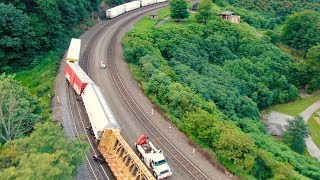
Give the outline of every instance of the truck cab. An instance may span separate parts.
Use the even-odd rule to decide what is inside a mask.
[[[156,179],[163,179],[167,177],[172,175],[172,173],[171,169],[167,163],[167,162],[162,151],[157,149],[152,143],[153,142],[148,142],[145,137],[141,136],[137,143],[136,144],[137,151],[139,156],[142,160],[152,172]]]
[[[167,162],[162,152],[160,153],[154,153],[150,155],[152,155],[150,165],[150,169],[152,169],[153,173],[154,176],[158,179],[164,179],[164,178],[172,175],[172,173],[171,169],[167,163]]]

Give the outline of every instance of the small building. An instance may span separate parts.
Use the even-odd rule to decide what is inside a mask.
[[[236,15],[235,14],[234,16],[232,11],[224,11],[220,13],[220,16],[222,20],[227,20],[232,23],[240,23],[240,16]]]
[[[158,19],[158,15],[155,13],[151,13],[153,14],[150,14],[151,19]]]

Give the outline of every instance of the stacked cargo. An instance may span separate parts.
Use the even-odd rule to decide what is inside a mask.
[[[86,87],[82,94],[82,99],[86,109],[95,138],[99,140],[102,136],[105,129],[119,129],[120,131],[120,127],[111,110],[111,109],[108,104],[99,87],[93,83],[89,83]]]
[[[113,8],[107,10],[106,13],[106,18],[109,18],[110,19],[120,15],[126,12],[126,7],[124,5],[121,5],[117,6]]]
[[[158,1],[155,0],[140,0],[142,8],[143,7],[149,5],[154,4]]]
[[[81,94],[86,86],[88,85],[86,84],[93,82],[81,68],[77,63],[68,63],[67,61],[65,71],[65,75],[67,79],[78,95],[82,95]]]
[[[70,62],[77,62],[79,61],[80,53],[81,44],[81,40],[79,39],[72,38],[71,41],[68,51],[66,60]]]
[[[125,8],[125,11],[128,12],[132,10],[140,8],[140,1],[134,1],[124,4]]]

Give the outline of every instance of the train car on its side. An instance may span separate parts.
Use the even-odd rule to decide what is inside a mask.
[[[89,83],[93,83],[93,82],[77,63],[71,63],[67,62],[66,64],[65,71],[65,76],[75,91],[78,95],[82,95],[81,94],[87,85]]]
[[[126,7],[124,5],[120,5],[115,7],[114,7],[110,9],[106,10],[106,18],[109,19],[113,18],[125,13],[126,11]]]
[[[147,6],[153,4],[157,3],[157,1],[155,0],[140,0],[141,4],[141,7]]]
[[[120,131],[120,126],[112,112],[112,111],[108,104],[99,87],[93,83],[89,83],[84,90],[82,94],[82,99],[89,118],[90,123],[92,127],[92,130],[96,139],[100,140],[106,128],[107,129],[119,129]]]
[[[134,1],[127,3],[123,4],[125,7],[125,12],[127,12],[140,8],[140,1]]]
[[[70,43],[66,59],[68,62],[77,63],[79,61],[80,53],[81,43],[81,39],[78,39],[72,38]]]

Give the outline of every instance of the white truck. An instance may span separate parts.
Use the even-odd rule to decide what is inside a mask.
[[[150,142],[145,141],[143,144],[138,142],[137,144],[136,142],[136,146],[138,153],[139,156],[142,160],[152,172],[156,179],[163,179],[172,175],[172,173],[171,169],[167,163],[162,151],[157,149],[154,145]]]

